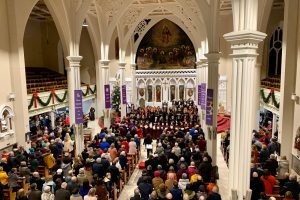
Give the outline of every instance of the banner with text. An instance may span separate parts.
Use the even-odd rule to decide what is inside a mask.
[[[206,125],[211,126],[213,125],[213,111],[214,113],[213,108],[213,89],[207,89],[207,93],[206,106]]]
[[[80,124],[83,123],[83,112],[82,95],[82,91],[81,89],[79,90],[74,90],[74,100],[75,106],[74,104],[75,108],[75,122],[76,124]]]
[[[126,90],[126,85],[122,85],[122,104],[127,104]]]
[[[200,107],[201,103],[201,85],[198,85],[198,101],[197,105],[199,105]]]
[[[104,85],[105,97],[105,108],[107,109],[111,108],[110,92],[110,85],[108,84],[106,85]]]
[[[205,110],[206,104],[205,106],[206,98],[206,83],[202,83],[201,86],[201,97],[200,95],[201,100],[200,98],[201,108],[203,110]]]

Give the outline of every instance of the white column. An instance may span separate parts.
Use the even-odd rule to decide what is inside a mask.
[[[132,63],[134,64],[131,64],[132,80],[132,92],[131,90],[132,96],[131,94],[132,98],[131,100],[132,104],[135,104],[133,105],[137,106],[137,94],[136,79],[136,64]]]
[[[50,110],[50,115],[51,123],[52,131],[55,127],[55,112],[53,109],[51,112]]]
[[[97,119],[103,116],[104,104],[103,102],[104,100],[103,96],[104,94],[103,86],[102,81],[102,73],[101,60],[98,60],[96,67],[96,100],[96,115]]]
[[[237,190],[238,200],[242,200],[245,196],[247,191],[250,187],[250,166],[252,130],[256,127],[255,125],[257,108],[257,104],[255,96],[259,95],[259,91],[255,86],[255,82],[257,74],[256,67],[256,62],[258,43],[262,41],[266,36],[266,34],[256,31],[241,31],[237,32],[232,32],[224,35],[224,37],[231,45],[233,51],[232,90],[231,122],[230,145],[229,172],[229,190]]]
[[[126,117],[126,104],[123,104],[123,98],[122,89],[122,85],[126,84],[125,83],[125,69],[126,63],[121,63],[120,61],[119,65],[120,73],[120,92],[121,96],[120,94],[121,100],[120,98],[121,114],[122,119],[125,115]]]
[[[210,128],[211,136],[212,137],[206,137],[207,141],[207,150],[208,152],[211,156],[213,161],[212,164],[215,165],[216,163],[216,159],[217,137],[216,138],[217,130],[217,124],[218,104],[218,81],[219,79],[218,70],[220,55],[220,53],[216,52],[212,52],[214,53],[209,53],[204,55],[207,57],[208,66],[207,81],[207,89],[213,89],[213,125],[206,128],[208,133]]]
[[[82,151],[84,147],[84,141],[82,129],[82,124],[75,124],[75,111],[74,94],[74,90],[80,90],[81,88],[80,75],[80,62],[82,58],[82,56],[68,56],[67,59],[69,62],[69,67],[67,68],[68,88],[68,98],[69,108],[70,126],[74,125],[75,143],[76,147],[75,150],[75,155],[77,155],[82,152]]]
[[[199,63],[199,82],[200,80],[199,84],[206,83],[207,83],[207,72],[208,68],[207,59],[201,59]],[[201,106],[199,106],[200,118],[201,125],[204,131],[206,129],[205,124],[205,112],[206,114],[205,110],[201,110]]]
[[[272,113],[273,117],[272,122],[272,137],[274,137],[274,133],[276,132],[277,120],[277,115],[274,113]]]
[[[103,91],[102,96],[102,102],[101,100],[103,107],[102,105],[104,116],[104,126],[109,128],[110,124],[110,109],[105,109],[105,100],[104,85],[110,84],[109,83],[109,65],[110,61],[108,60],[100,60],[101,67],[102,81],[102,82],[101,86]],[[110,88],[110,93],[112,92],[112,88]]]

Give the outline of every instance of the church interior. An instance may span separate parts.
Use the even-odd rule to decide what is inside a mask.
[[[1,68],[0,91],[0,199],[11,200],[59,199],[110,200],[167,200],[244,200],[300,200],[300,1],[296,0],[0,0],[0,23],[3,28],[0,32],[0,64]]]

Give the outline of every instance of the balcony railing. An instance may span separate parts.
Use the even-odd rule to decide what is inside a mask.
[[[64,89],[60,90],[55,90],[44,92],[39,93],[35,92],[32,94],[28,94],[27,97],[29,115],[34,115],[40,113],[47,112],[54,108],[59,108],[67,106],[68,100],[68,91],[67,89]],[[88,85],[80,87],[82,91],[83,97],[83,101],[90,99],[95,98],[96,90],[96,85]]]

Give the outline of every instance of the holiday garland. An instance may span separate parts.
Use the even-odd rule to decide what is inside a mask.
[[[263,90],[262,88],[260,91],[260,93],[264,103],[268,103],[270,102],[270,98],[272,98],[272,101],[275,107],[278,109],[280,105],[279,101],[278,103],[275,97],[274,91],[272,89],[266,98]]]
[[[54,104],[54,98],[60,103],[64,102],[66,100],[68,92],[67,93],[67,89],[64,93],[62,98],[61,98],[56,94],[54,90],[52,91],[51,91],[46,101],[44,103],[43,100],[37,95],[36,91],[32,96],[28,106],[28,110],[30,110],[34,104],[36,108],[36,99],[38,103],[43,106],[48,106],[50,103],[52,98]],[[87,85],[87,89],[85,93],[83,91],[83,96],[87,96],[90,91],[91,94],[95,94],[96,92],[96,85],[93,90],[88,86]]]

